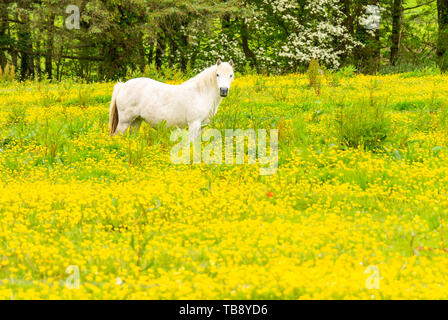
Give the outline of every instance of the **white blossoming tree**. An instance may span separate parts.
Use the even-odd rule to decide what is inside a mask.
[[[251,14],[245,17],[246,21],[253,33],[252,37],[261,39],[254,48],[259,63],[266,67],[274,67],[281,71],[291,71],[308,64],[313,57],[330,68],[338,68],[343,56],[349,54],[354,47],[361,44],[353,39],[344,25],[344,15],[342,11],[343,6],[340,0],[245,0],[253,9]],[[260,38],[255,35],[260,33]]]

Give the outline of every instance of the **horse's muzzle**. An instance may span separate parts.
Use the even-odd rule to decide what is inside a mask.
[[[226,97],[228,95],[229,89],[227,88],[220,88],[220,96],[222,97]]]

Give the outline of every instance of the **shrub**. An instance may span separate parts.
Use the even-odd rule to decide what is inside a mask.
[[[325,72],[325,75],[327,80],[330,85],[331,86],[335,87],[339,86],[340,82],[343,78],[350,78],[354,76],[356,72],[356,68],[352,65],[349,65],[342,68],[337,71],[333,71],[333,72],[329,70]]]
[[[0,65],[0,82],[10,82],[14,81],[15,77],[15,70],[14,66],[11,66],[8,64],[7,63],[3,70]]]
[[[379,74],[400,74],[400,77],[405,78],[427,76],[436,75],[440,75],[441,73],[439,66],[436,63],[427,61],[418,62],[414,61],[413,62],[405,61],[398,61],[398,63],[393,66],[389,64],[382,65],[379,70]]]
[[[348,65],[338,70],[336,73],[340,75],[341,77],[346,78],[350,78],[354,76],[356,72],[356,67],[352,65]]]
[[[58,97],[55,93],[55,90],[51,90],[51,88],[47,85],[45,85],[45,82],[41,83],[42,82],[38,82],[37,85],[37,89],[39,94],[40,100],[41,105],[47,108],[58,102]]]
[[[77,105],[81,108],[87,108],[89,104],[93,94],[94,90],[93,86],[86,85],[82,85],[82,83],[78,88],[78,92]]]
[[[379,104],[375,99],[373,95],[373,89],[372,87],[369,102],[353,103],[347,105],[339,104],[334,121],[334,128],[337,135],[340,140],[341,144],[350,147],[363,147],[370,150],[379,149],[390,134],[391,128],[391,122],[384,105]]]
[[[310,87],[314,88],[317,95],[321,94],[320,93],[321,85],[321,81],[322,71],[319,65],[318,60],[313,58],[310,62],[307,73],[310,83]]]
[[[39,125],[36,132],[36,139],[37,143],[43,147],[43,155],[42,159],[44,159],[50,163],[61,160],[59,156],[64,150],[68,148],[68,144],[69,138],[67,134],[67,125],[63,123],[59,122],[50,122],[47,118],[44,123]]]
[[[306,124],[302,116],[296,118],[284,120],[282,117],[277,123],[278,133],[278,140],[281,146],[285,146],[287,150],[289,149],[296,150],[290,147],[295,147],[308,144],[310,138],[306,131]]]

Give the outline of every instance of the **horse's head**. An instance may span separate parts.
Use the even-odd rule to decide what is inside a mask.
[[[231,60],[228,62],[223,62],[222,63],[220,59],[217,62],[216,75],[217,83],[217,87],[219,91],[220,96],[222,97],[226,97],[229,91],[232,82],[234,78],[233,65],[233,61]]]

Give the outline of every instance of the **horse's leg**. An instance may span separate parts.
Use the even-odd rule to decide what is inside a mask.
[[[131,135],[133,133],[137,133],[139,130],[142,123],[143,119],[139,117],[137,117],[131,124],[130,131]]]
[[[191,142],[197,138],[200,137],[201,133],[201,121],[194,121],[190,123],[189,124],[189,142]]]
[[[129,121],[125,121],[121,119],[119,119],[119,122],[116,129],[116,133],[118,133],[122,134],[126,132],[126,131],[129,127],[130,126],[130,122]]]
[[[118,119],[119,118],[118,124],[116,130],[115,134],[116,133],[124,134],[130,126],[132,122],[136,119],[136,115],[135,115],[129,110],[124,109],[120,110],[120,108],[118,109],[119,113]]]

